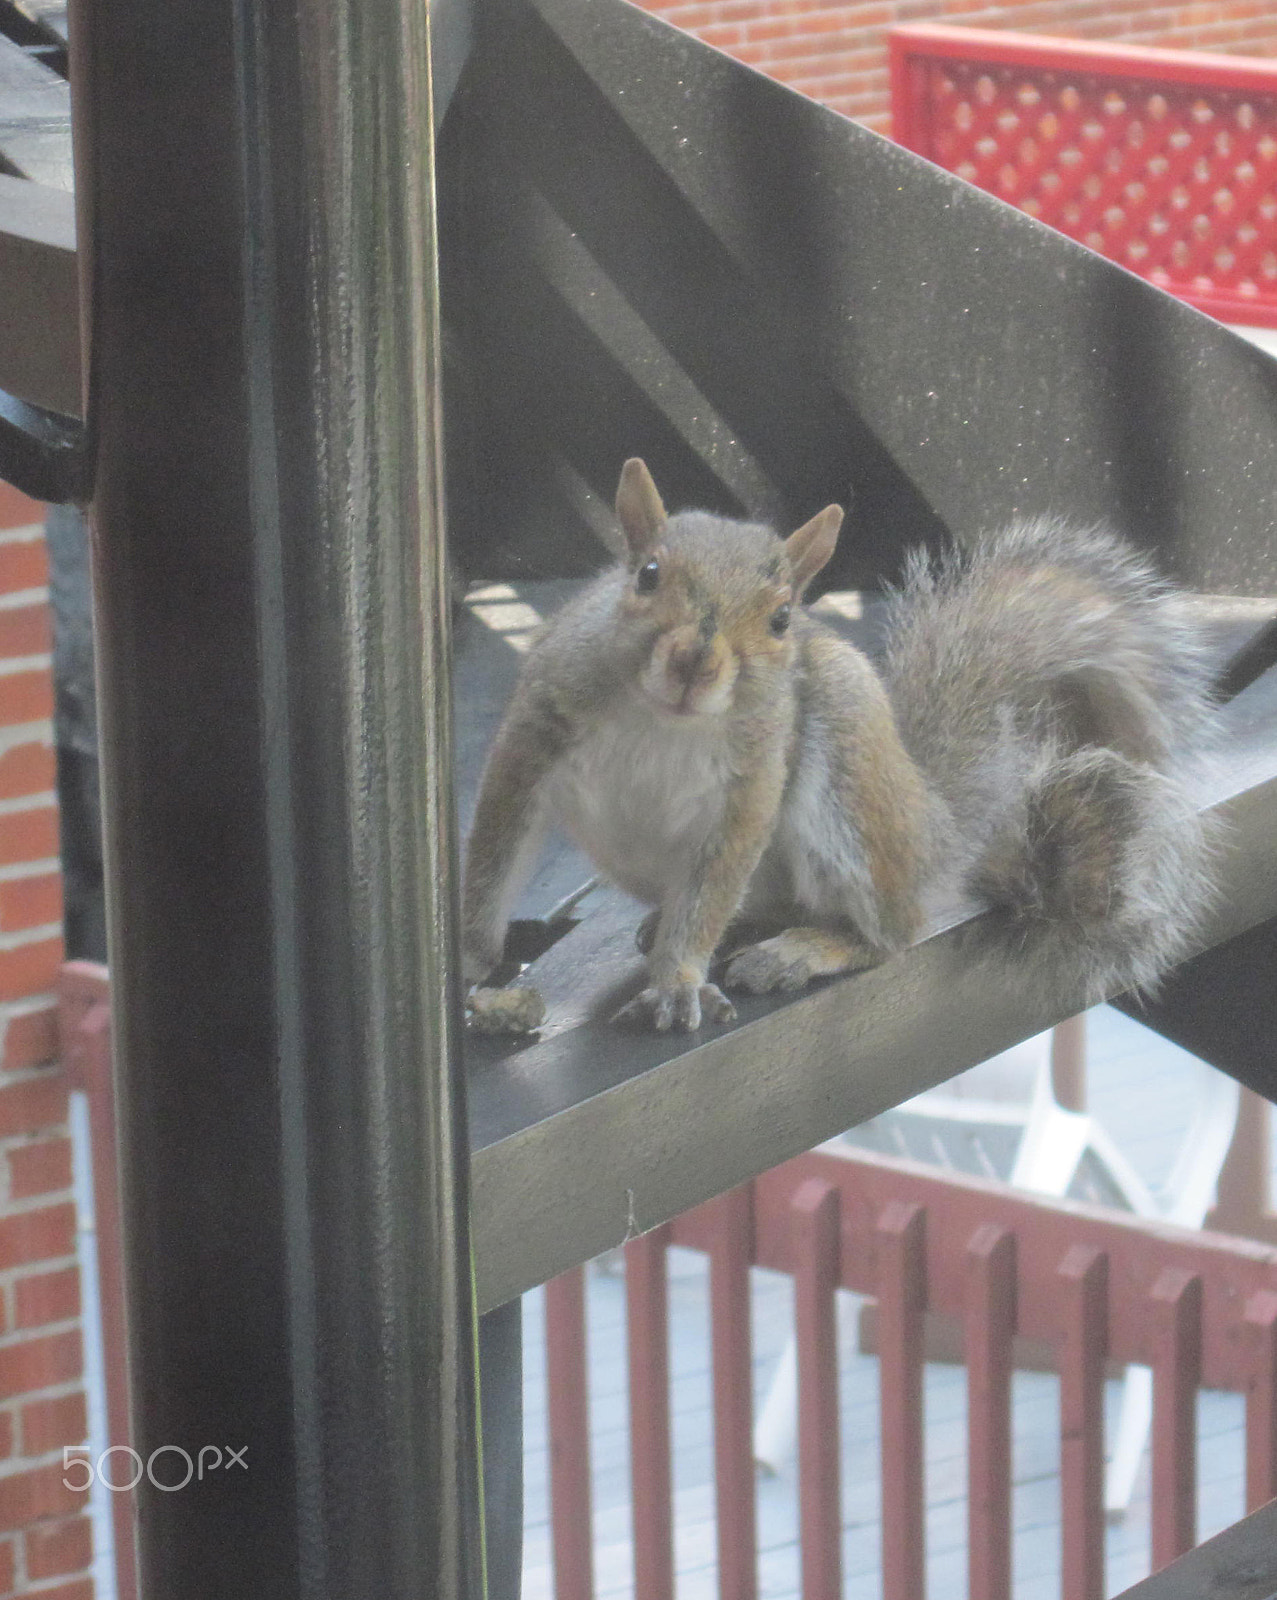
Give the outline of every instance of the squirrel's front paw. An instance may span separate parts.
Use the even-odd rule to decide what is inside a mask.
[[[545,1005],[537,991],[529,987],[479,988],[472,990],[466,1001],[468,1027],[475,1032],[497,1034],[522,1034],[534,1032],[541,1026],[545,1016]]]
[[[648,1031],[694,1031],[700,1027],[703,1018],[715,1022],[727,1022],[735,1019],[735,1008],[717,986],[711,983],[676,982],[645,988],[612,1018],[616,1025]]]

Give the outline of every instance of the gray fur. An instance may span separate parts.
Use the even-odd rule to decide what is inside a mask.
[[[831,553],[841,513],[830,507],[784,542],[764,527],[689,511],[667,519],[645,467],[629,462],[617,500],[632,558],[589,583],[548,625],[531,652],[485,769],[468,853],[464,920],[467,973],[478,978],[498,960],[509,906],[538,823],[548,816],[563,825],[611,879],[660,911],[644,928],[651,983],[620,1014],[620,1021],[662,1029],[729,1017],[731,1005],[706,977],[733,920],[777,935],[731,954],[723,981],[759,993],[871,964],[915,939],[931,913],[973,893],[993,907],[975,926],[985,943],[1013,951],[1024,981],[1067,1002],[1148,988],[1189,949],[1212,892],[1212,829],[1194,810],[1189,783],[1214,726],[1205,650],[1182,602],[1143,558],[1112,535],[1044,520],[1020,524],[934,562],[917,553],[889,607],[888,641],[881,670],[798,607],[803,587]],[[641,581],[653,550],[663,577],[651,591]],[[484,1014],[506,1026],[513,1008],[502,1000]],[[681,699],[691,683],[700,699],[685,717]]]
[[[1109,533],[1041,520],[1018,525],[932,564],[915,552],[901,591],[893,595],[883,673],[906,747],[947,810],[938,856],[945,864],[941,893],[974,891],[996,908],[984,927],[1020,954],[1026,975],[1054,993],[1083,992],[1089,1002],[1126,987],[1149,992],[1168,968],[1185,955],[1212,894],[1213,829],[1192,804],[1188,783],[1211,742],[1214,721],[1205,648],[1181,601],[1145,559]]]

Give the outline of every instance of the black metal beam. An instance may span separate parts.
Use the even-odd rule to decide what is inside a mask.
[[[14,43],[0,29],[0,149],[5,159],[5,170],[46,185],[69,187],[71,156],[69,92],[65,80],[37,55]]]
[[[1175,969],[1155,998],[1138,1002],[1122,996],[1114,1003],[1137,1020],[1233,1077],[1267,1099],[1277,1104],[1277,1051],[1273,1042],[1277,1025],[1277,919],[1271,919],[1233,939],[1204,952]]]
[[[1233,1525],[1170,1565],[1124,1592],[1117,1600],[1208,1600],[1277,1600],[1277,1500]]]
[[[31,16],[11,0],[0,0],[0,34],[16,44],[35,60],[63,79],[69,77],[66,40],[42,19]]]
[[[77,157],[108,867],[135,1448],[246,1447],[245,1470],[220,1470],[174,1494],[139,1484],[142,1591],[153,1597],[475,1597],[481,1592],[472,1300],[462,1097],[457,1072],[447,615],[439,479],[427,9],[413,0],[111,0],[78,0],[71,14]],[[180,1457],[156,1459],[161,1483],[181,1476]]]
[[[73,195],[25,180],[0,175],[0,282],[5,288],[0,300],[0,388],[27,402],[71,416],[80,410],[78,302]]]
[[[449,343],[449,485],[459,489],[453,545],[473,575],[521,580],[588,572],[599,560],[588,511],[609,504],[621,460],[644,455],[670,503],[799,520],[855,491],[846,529],[823,583],[857,589],[897,576],[903,548],[1041,513],[1109,523],[1156,552],[1173,576],[1204,593],[1277,594],[1271,507],[1277,494],[1277,362],[1224,328],[1019,211],[620,0],[484,0],[474,51],[441,134],[441,230]]]
[[[81,499],[85,488],[85,434],[81,423],[27,403],[0,390],[0,474],[22,492],[39,501],[59,503]]]

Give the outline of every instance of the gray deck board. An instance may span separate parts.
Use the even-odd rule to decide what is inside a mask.
[[[670,1300],[678,1600],[716,1600],[707,1281],[699,1256],[672,1250]],[[1089,1104],[1154,1191],[1166,1179],[1191,1111],[1191,1066],[1185,1054],[1108,1007],[1098,1009],[1089,1020]],[[596,1588],[600,1600],[632,1594],[623,1281],[595,1268],[588,1277]],[[1056,1600],[1059,1576],[1058,1382],[1051,1374],[1017,1373],[1014,1384],[1014,1575],[1016,1600]],[[856,1353],[854,1296],[839,1295],[844,1594],[869,1600],[881,1593],[876,1359]],[[966,1593],[966,1384],[960,1368],[932,1364],[926,1372],[928,1591],[955,1600]],[[542,1294],[535,1290],[525,1297],[525,1600],[548,1600],[553,1594],[550,1557]],[[1242,1402],[1239,1396],[1207,1393],[1199,1398],[1199,1536],[1205,1539],[1242,1515]],[[798,1589],[796,1481],[792,1468],[757,1480],[760,1594],[764,1600],[796,1600]],[[787,1278],[756,1271],[753,1286],[755,1400],[764,1396],[791,1323],[792,1294]],[[1107,1530],[1108,1593],[1117,1595],[1149,1571],[1147,1466],[1128,1514]],[[1112,1427],[1120,1387],[1109,1384],[1108,1407]]]

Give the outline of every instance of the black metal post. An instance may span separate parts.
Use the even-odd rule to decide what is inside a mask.
[[[107,846],[108,907],[120,1097],[135,1448],[148,1468],[138,1487],[140,1570],[146,1600],[203,1597],[475,1597],[482,1589],[464,1120],[458,1077],[446,587],[442,543],[427,9],[416,0],[75,0],[72,39]],[[178,1491],[185,1468],[181,1450],[203,1469]]]

